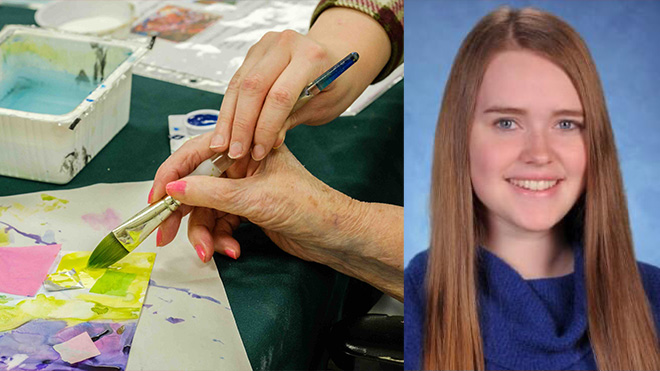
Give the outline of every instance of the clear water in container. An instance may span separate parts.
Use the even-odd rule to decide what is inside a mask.
[[[45,36],[34,35],[24,31],[19,31],[0,42],[0,107],[19,111],[42,114],[61,115],[71,112],[83,102],[118,66],[129,58],[133,51],[127,48],[100,43],[73,39],[69,37]]]
[[[0,108],[4,108],[21,111],[44,114],[61,115],[70,112],[80,105],[97,85],[82,81],[76,81],[77,76],[62,72],[41,70],[34,68],[24,68],[13,71],[0,81]]]

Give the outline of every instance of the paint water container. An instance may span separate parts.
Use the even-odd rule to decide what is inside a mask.
[[[150,48],[147,40],[119,40],[89,36],[25,26],[9,25],[0,30],[0,175],[61,184],[69,182],[128,122],[130,106],[132,67]]]

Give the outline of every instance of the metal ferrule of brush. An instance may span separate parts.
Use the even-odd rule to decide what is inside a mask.
[[[141,243],[167,218],[182,204],[169,195],[161,200],[147,207],[139,212],[134,216],[123,224],[111,231],[117,239],[124,247],[127,251],[131,252]]]

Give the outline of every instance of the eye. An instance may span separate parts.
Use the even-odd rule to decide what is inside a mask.
[[[498,121],[495,124],[497,128],[505,130],[511,130],[515,128],[516,127],[516,123],[512,120],[508,119],[502,119]]]
[[[573,121],[569,120],[561,120],[557,125],[558,128],[564,130],[572,130],[577,129],[581,126],[579,124]]]

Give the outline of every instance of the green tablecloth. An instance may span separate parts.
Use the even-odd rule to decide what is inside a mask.
[[[343,314],[369,304],[363,285],[322,265],[303,261],[282,252],[254,225],[245,224],[235,233],[243,249],[238,262],[216,254],[215,259],[249,358],[254,369],[301,369],[319,367],[325,334],[329,325]],[[286,144],[311,173],[331,186],[359,200],[403,205],[403,85],[402,81],[357,116],[337,119],[321,127],[298,126],[287,135]],[[223,96],[138,76],[133,76],[130,118],[126,127],[67,185],[55,185],[0,176],[0,196],[42,191],[77,188],[97,183],[113,183],[152,180],[159,165],[169,156],[167,116],[205,108],[219,108]],[[34,24],[34,11],[0,5],[0,27],[6,24]]]

